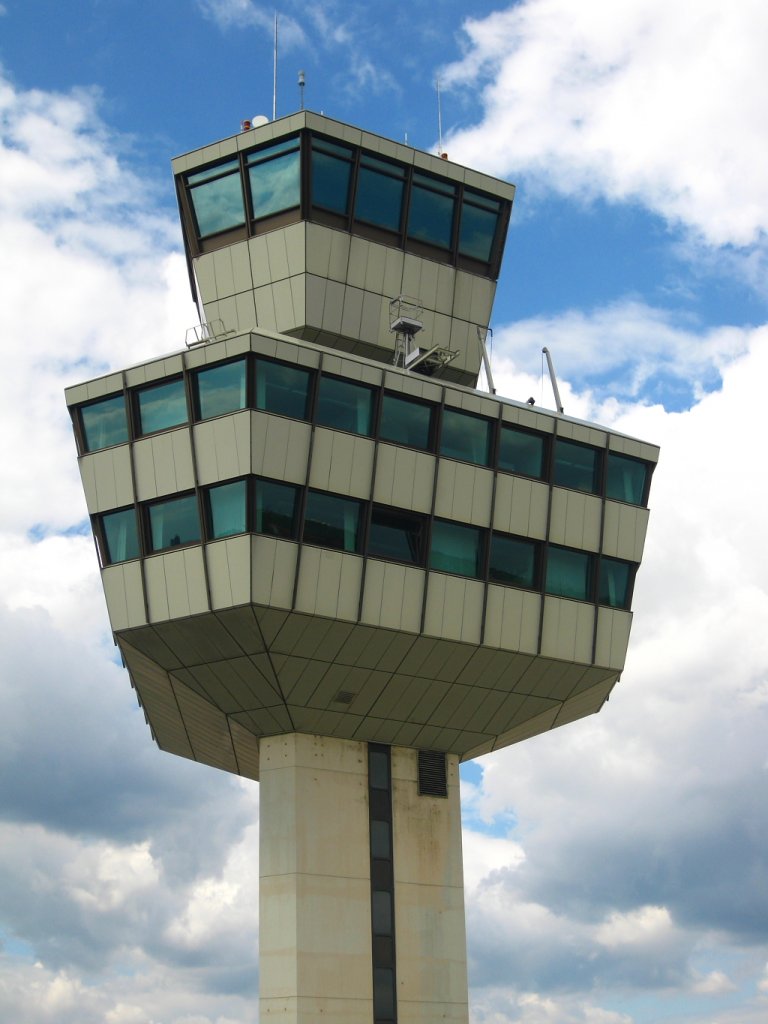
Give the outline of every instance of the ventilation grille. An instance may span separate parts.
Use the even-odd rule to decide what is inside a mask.
[[[418,790],[420,796],[448,797],[447,780],[446,756],[443,752],[419,750],[418,755]]]
[[[357,695],[355,692],[340,690],[333,699],[335,703],[346,705],[350,705],[354,700]]]

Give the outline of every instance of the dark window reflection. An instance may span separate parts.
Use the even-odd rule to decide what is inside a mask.
[[[188,495],[149,506],[150,547],[152,551],[158,551],[200,541],[200,528],[197,502],[194,495]]]

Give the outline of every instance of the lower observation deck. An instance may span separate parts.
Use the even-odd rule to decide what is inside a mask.
[[[294,732],[455,753],[465,760],[598,711],[623,670],[630,628],[632,587],[645,539],[648,488],[658,449],[596,426],[262,331],[207,344],[69,389],[84,488],[98,543],[112,628],[158,744],[166,750],[257,779],[259,738]]]

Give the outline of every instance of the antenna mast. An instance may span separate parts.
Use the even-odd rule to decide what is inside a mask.
[[[277,65],[278,43],[278,14],[275,10],[274,19],[274,44],[273,67],[273,97],[272,120],[276,120],[277,81]]]
[[[441,102],[440,81],[439,76],[436,79],[437,104],[438,124],[438,156],[443,157],[442,131],[442,121]]]

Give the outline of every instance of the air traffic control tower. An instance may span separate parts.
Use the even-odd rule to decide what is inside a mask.
[[[658,448],[597,426],[475,390],[514,192],[506,183],[307,111],[183,155],[173,163],[191,283],[203,324],[183,350],[67,389],[113,633],[157,744],[165,750],[260,782],[260,1020],[282,1024],[466,1024],[468,1018],[458,764],[600,710],[623,669],[629,636],[633,585],[646,537],[648,488]]]

